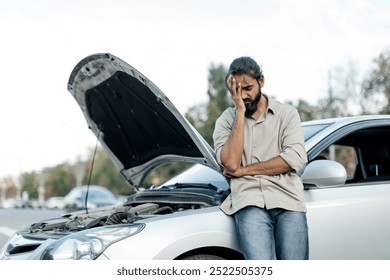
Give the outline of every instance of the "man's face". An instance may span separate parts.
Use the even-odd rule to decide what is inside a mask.
[[[252,77],[248,75],[244,74],[245,75],[236,75],[232,76],[234,77],[236,81],[236,85],[241,84],[242,94],[242,98],[245,104],[246,110],[245,115],[248,117],[252,116],[257,109],[258,102],[260,101],[261,95],[261,87],[263,86],[264,82],[263,76],[259,79],[261,80],[257,80]],[[238,92],[238,87],[236,89]]]

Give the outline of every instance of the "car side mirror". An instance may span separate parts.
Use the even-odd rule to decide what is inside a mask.
[[[316,160],[309,163],[304,170],[301,176],[305,189],[316,188],[325,188],[336,187],[341,186],[345,184],[347,178],[347,174],[344,166],[339,163],[335,161],[327,160]]]

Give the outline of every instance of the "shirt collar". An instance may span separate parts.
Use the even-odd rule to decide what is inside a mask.
[[[263,122],[266,118],[268,114],[269,113],[274,114],[275,112],[275,100],[274,100],[266,94],[262,93],[262,94],[267,100],[267,107],[264,112],[260,115],[258,119],[254,119],[253,116],[247,118],[253,120],[257,123],[259,123]]]
[[[266,109],[267,114],[268,112],[274,114],[275,112],[275,100],[266,94],[262,93],[264,97],[266,97],[268,101],[268,105]]]

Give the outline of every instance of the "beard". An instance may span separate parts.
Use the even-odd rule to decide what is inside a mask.
[[[254,99],[250,98],[243,99],[245,103],[249,103],[250,101],[250,104],[245,104],[246,108],[245,115],[246,117],[250,117],[256,112],[257,108],[257,106],[261,98],[262,92],[261,93],[261,88],[259,88],[259,92],[258,93],[255,97]]]

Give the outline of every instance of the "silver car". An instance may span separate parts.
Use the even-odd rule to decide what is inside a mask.
[[[0,253],[0,259],[94,259],[98,260],[185,259],[243,259],[236,236],[233,219],[220,211],[219,205],[229,193],[229,183],[222,175],[213,151],[166,97],[151,81],[130,65],[110,54],[96,54],[86,58],[77,65],[70,76],[68,88],[80,107],[90,128],[103,145],[124,178],[139,191],[129,197],[123,206],[93,209],[87,213],[82,211],[66,214],[60,217],[31,224],[14,234],[5,245]],[[390,259],[390,171],[390,116],[366,116],[321,120],[302,123],[304,130],[309,163],[300,173],[305,186],[305,197],[307,202],[310,246],[310,259]],[[144,189],[146,175],[160,165],[183,160],[193,166],[166,182]]]
[[[114,205],[118,203],[119,201],[110,190],[102,186],[94,185],[85,185],[81,186],[77,186],[71,189],[68,194],[64,198],[64,208],[66,212],[81,210],[87,207],[87,209],[92,209],[100,207]]]

